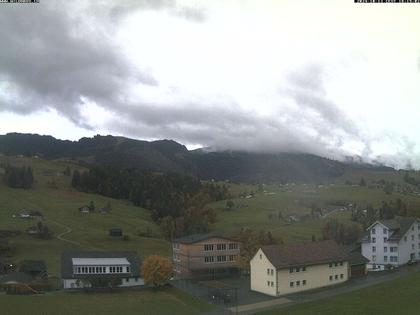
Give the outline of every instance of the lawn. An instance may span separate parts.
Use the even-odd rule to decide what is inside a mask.
[[[104,315],[114,315],[118,314],[131,315],[143,314],[152,315],[181,315],[198,314],[213,309],[213,306],[190,296],[174,288],[167,288],[161,291],[148,290],[136,291],[127,291],[115,293],[81,293],[57,292],[33,296],[22,296],[0,295],[0,313],[11,315],[24,315],[28,314],[35,315],[71,315],[75,314],[82,315],[93,315],[97,314]]]
[[[333,315],[337,314],[346,315],[368,315],[379,314],[383,315],[406,314],[408,315],[419,314],[420,304],[419,294],[420,272],[399,279],[371,287],[323,300],[296,305],[285,308],[259,313],[259,315],[315,315],[319,314],[326,315]]]

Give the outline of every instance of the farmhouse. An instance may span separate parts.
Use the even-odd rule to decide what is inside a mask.
[[[412,217],[396,217],[395,219],[387,220],[380,220],[375,222],[367,228],[366,233],[362,240],[362,255],[370,261],[367,266],[369,270],[383,270],[387,266],[396,266],[405,264],[410,261],[420,260],[420,219]]]
[[[47,270],[45,261],[41,260],[25,260],[20,263],[19,271],[29,275],[33,277],[38,277],[43,278],[47,276]]]
[[[289,244],[285,245],[271,245],[260,248],[250,262],[251,274],[251,290],[256,291],[273,296],[277,296],[342,283],[348,280],[348,262],[349,258],[346,252],[333,241],[328,240],[318,242]]]
[[[91,211],[90,207],[85,205],[85,206],[80,207],[79,210],[80,213],[90,213]]]
[[[121,280],[119,287],[139,286],[144,285],[144,281],[140,276],[140,272],[141,262],[136,252],[130,251],[79,251],[75,252],[65,251],[61,257],[61,276],[63,283],[63,289],[70,289],[91,287],[93,282],[98,279],[103,282],[110,281],[117,279]]]
[[[240,252],[240,243],[233,239],[217,233],[210,234],[199,234],[191,235],[176,239],[172,241],[173,255],[173,261],[175,277],[180,278],[194,278],[209,277],[213,278],[220,276],[239,275],[239,267],[237,262]]]

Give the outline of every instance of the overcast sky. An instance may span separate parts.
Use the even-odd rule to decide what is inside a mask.
[[[17,132],[49,134],[62,139],[76,139],[97,134],[121,135],[139,139],[174,139],[192,148],[202,146],[224,149],[278,152],[306,152],[337,158],[347,155],[359,155],[369,161],[378,160],[397,167],[413,166],[420,169],[420,4],[354,4],[353,0],[201,1],[144,0],[132,1],[53,1],[41,0],[41,4],[1,4],[0,9],[0,133]]]

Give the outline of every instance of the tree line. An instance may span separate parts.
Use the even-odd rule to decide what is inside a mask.
[[[4,165],[5,172],[4,177],[4,181],[6,185],[12,188],[22,188],[27,189],[31,188],[34,182],[34,178],[32,168],[24,166],[20,167],[8,165]]]
[[[167,238],[177,237],[188,234],[208,231],[210,225],[216,221],[216,213],[205,206],[209,202],[226,199],[229,195],[227,186],[214,183],[202,183],[198,178],[172,173],[159,173],[134,169],[120,169],[111,167],[95,166],[89,170],[82,172],[74,170],[72,180],[72,186],[80,191],[95,193],[114,198],[131,200],[133,204],[150,210],[152,219],[160,224],[164,233]]]

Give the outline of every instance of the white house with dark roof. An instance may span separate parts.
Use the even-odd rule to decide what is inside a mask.
[[[395,219],[387,220],[379,220],[375,222],[367,228],[366,233],[362,240],[362,255],[370,261],[367,266],[369,270],[384,270],[386,266],[390,265],[397,266],[406,264],[411,260],[420,260],[420,219],[412,217],[396,217]]]
[[[271,245],[260,248],[250,262],[251,280],[251,290],[274,296],[278,296],[322,287],[342,283],[348,280],[349,274],[349,256],[345,250],[333,241],[328,240],[317,242],[288,244],[282,245]]]
[[[135,252],[113,251],[78,251],[76,252],[63,252],[61,259],[61,275],[64,289],[74,289],[86,287],[90,287],[89,280],[96,278],[109,279],[120,278],[121,282],[120,287],[137,286],[144,285],[144,281],[140,276],[140,268],[141,264],[140,260]]]

